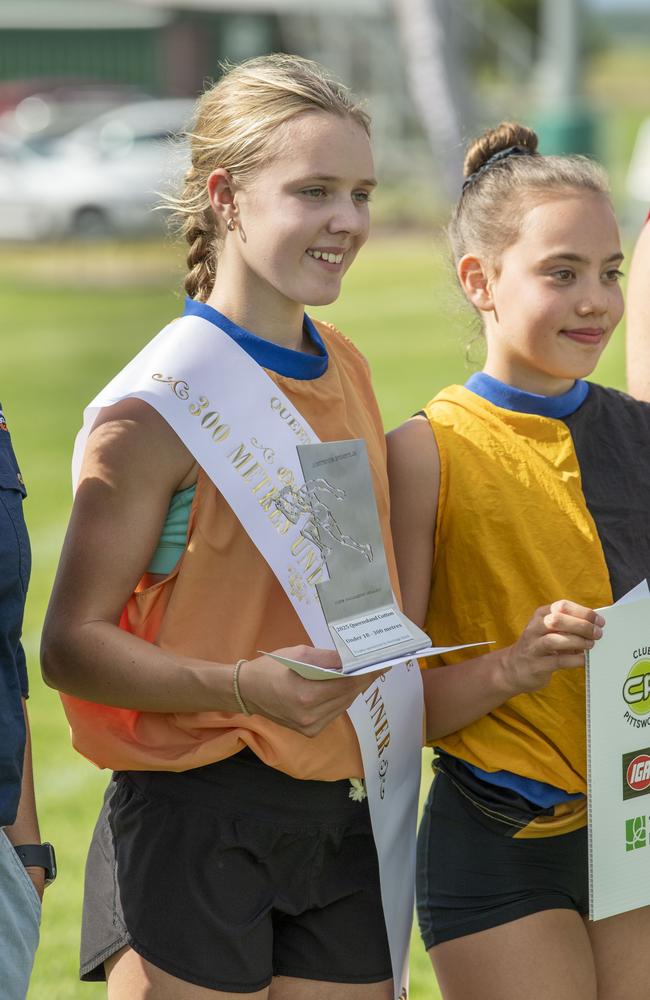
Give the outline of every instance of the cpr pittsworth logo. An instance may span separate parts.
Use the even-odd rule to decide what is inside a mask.
[[[625,800],[639,796],[650,794],[650,747],[641,750],[624,754],[622,758],[623,798]]]
[[[648,846],[647,820],[647,816],[639,816],[625,820],[625,843],[627,852],[646,847]]]
[[[645,728],[650,726],[650,659],[645,658],[645,654],[650,653],[650,648],[643,648],[643,650],[636,650],[634,656],[643,658],[636,659],[628,674],[623,686],[622,694],[627,707],[624,717],[627,722],[635,728]]]

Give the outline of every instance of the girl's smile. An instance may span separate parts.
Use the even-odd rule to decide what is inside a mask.
[[[561,330],[560,333],[572,340],[581,343],[599,346],[604,338],[605,334],[605,330],[600,326],[595,328],[581,328]]]
[[[345,251],[344,249],[333,247],[312,248],[305,252],[314,259],[320,261],[321,265],[325,265],[334,271],[339,270],[343,262]]]
[[[619,282],[622,256],[617,225],[609,199],[598,193],[569,190],[550,193],[524,215],[518,239],[506,249],[491,269],[481,261],[483,279],[480,308],[483,312],[487,345],[486,373],[515,387],[547,395],[558,395],[568,390],[576,379],[590,375],[623,313],[623,300]]]

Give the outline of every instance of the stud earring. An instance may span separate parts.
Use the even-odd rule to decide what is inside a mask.
[[[228,219],[227,224],[227,230],[231,232],[233,232],[236,228],[236,224],[237,226],[235,219],[231,217],[231,218]]]

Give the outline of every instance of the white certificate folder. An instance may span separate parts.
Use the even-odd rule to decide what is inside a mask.
[[[590,918],[596,920],[650,904],[650,594],[645,581],[614,605],[600,610],[606,622],[603,636],[587,656],[587,732]]]

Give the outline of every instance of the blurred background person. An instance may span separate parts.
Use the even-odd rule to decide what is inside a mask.
[[[627,299],[627,373],[628,387],[631,394],[642,400],[650,400],[650,227],[646,222],[637,241],[630,266]]]
[[[56,872],[52,845],[41,844],[34,794],[31,747],[26,703],[29,689],[25,655],[21,642],[24,608],[31,568],[30,545],[22,510],[26,490],[14,453],[6,421],[0,404],[0,564],[2,568],[2,582],[0,586],[0,942],[0,987],[6,1000],[24,1000],[38,943],[42,900],[45,883],[53,880]]]

